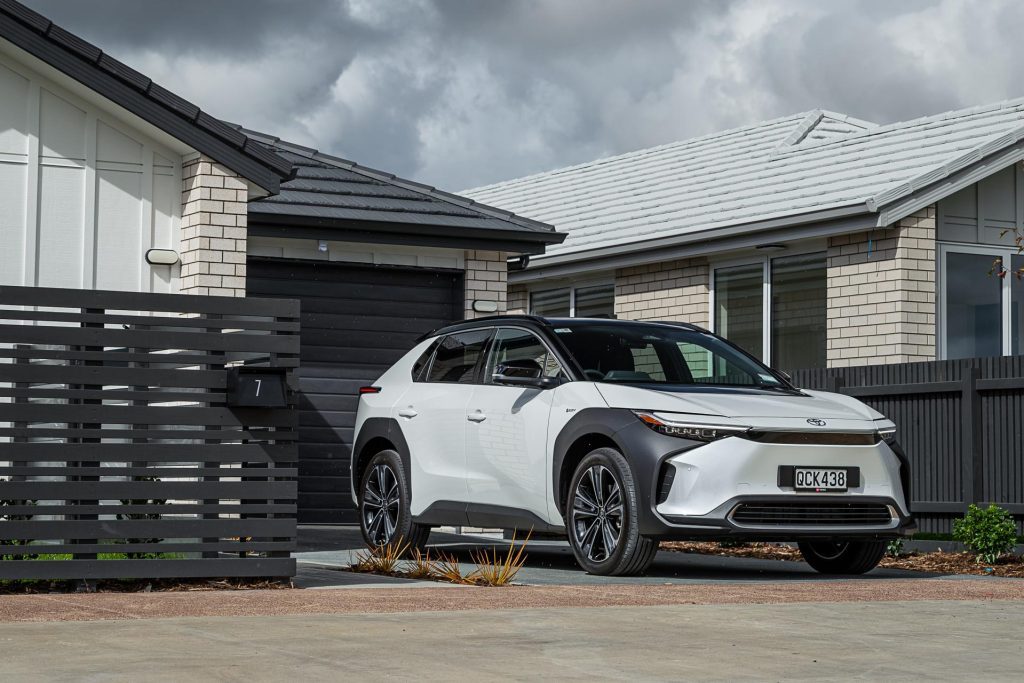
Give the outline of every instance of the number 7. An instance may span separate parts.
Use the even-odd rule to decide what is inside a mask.
[[[255,380],[256,384],[256,396],[258,397],[260,394],[262,380],[261,379],[257,379]]]

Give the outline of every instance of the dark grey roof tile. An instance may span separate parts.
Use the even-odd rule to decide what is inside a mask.
[[[53,41],[59,44],[83,58],[92,63],[97,63],[102,53],[99,48],[79,37],[71,33],[59,26],[51,24],[49,31],[47,35]]]
[[[151,83],[148,93],[150,97],[166,107],[174,111],[188,120],[194,122],[197,117],[200,110],[199,107],[184,99],[156,83]]]
[[[0,10],[16,18],[25,24],[31,27],[40,33],[45,34],[51,25],[51,21],[42,15],[19,3],[12,0],[0,0]]]
[[[143,92],[147,91],[152,83],[151,79],[121,62],[104,53],[100,58],[98,63],[99,67],[114,76]]]

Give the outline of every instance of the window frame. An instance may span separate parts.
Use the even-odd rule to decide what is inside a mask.
[[[492,333],[488,341],[483,365],[481,369],[483,375],[481,380],[484,385],[491,386],[500,386],[508,388],[523,388],[494,383],[487,373],[487,369],[491,364],[491,358],[497,345],[497,337],[501,330],[508,329],[526,332],[534,337],[556,361],[565,380],[563,381],[572,381],[572,377],[562,356],[537,332],[526,327],[517,325],[500,325],[491,329]]]
[[[993,255],[1002,259],[1003,268],[1009,270],[1012,263],[1012,257],[1017,254],[1015,247],[1005,245],[991,245],[971,243],[943,242],[938,244],[936,263],[936,358],[940,360],[948,360],[947,326],[948,322],[946,313],[947,295],[947,262],[946,258],[949,253],[959,253],[979,255]],[[1000,305],[1002,329],[1000,342],[1001,356],[1013,356],[1012,301],[1013,274],[1009,272],[1001,281],[1001,300]]]
[[[709,264],[709,330],[719,336],[725,337],[716,331],[716,270],[755,265],[760,264],[762,271],[762,356],[761,362],[774,369],[772,354],[772,327],[774,320],[772,309],[772,264],[773,260],[820,253],[824,255],[827,269],[828,263],[827,246],[822,244],[804,246],[798,249],[787,249],[783,251],[775,252],[771,255],[765,254],[754,254],[747,257],[716,261]]]
[[[612,291],[613,308],[612,313],[614,317],[615,285],[615,281],[606,277],[577,281],[548,286],[543,282],[529,288],[527,302],[527,313],[533,316],[533,298],[535,293],[569,290],[569,312],[567,317],[576,318],[576,290],[597,287],[610,287]]]
[[[461,386],[471,386],[483,384],[483,369],[489,356],[490,348],[497,328],[492,326],[481,327],[454,331],[439,336],[433,341],[433,348],[428,366],[422,372],[422,383],[439,384]],[[436,354],[444,339],[451,336],[473,333],[480,331],[488,331],[488,336],[484,341],[484,346],[472,372],[473,382],[443,382],[429,379],[436,359]]]

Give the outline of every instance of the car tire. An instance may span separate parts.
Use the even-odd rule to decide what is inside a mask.
[[[598,448],[584,457],[577,467],[571,481],[565,509],[566,527],[570,545],[578,564],[590,574],[616,576],[643,574],[652,563],[658,548],[657,541],[641,536],[638,521],[639,501],[636,488],[629,465],[621,453],[611,448]]]
[[[856,575],[865,573],[876,567],[886,552],[887,543],[883,541],[804,541],[797,545],[806,562],[819,573]]]
[[[430,532],[430,527],[413,523],[411,512],[411,496],[408,477],[399,454],[393,450],[383,450],[372,457],[362,474],[359,491],[359,510],[360,529],[367,546],[374,547],[397,542],[408,545],[408,552],[424,548]]]

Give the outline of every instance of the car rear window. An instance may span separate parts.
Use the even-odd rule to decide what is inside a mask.
[[[430,382],[459,383],[473,383],[476,376],[476,369],[492,330],[486,329],[447,335],[439,341],[426,379]]]

